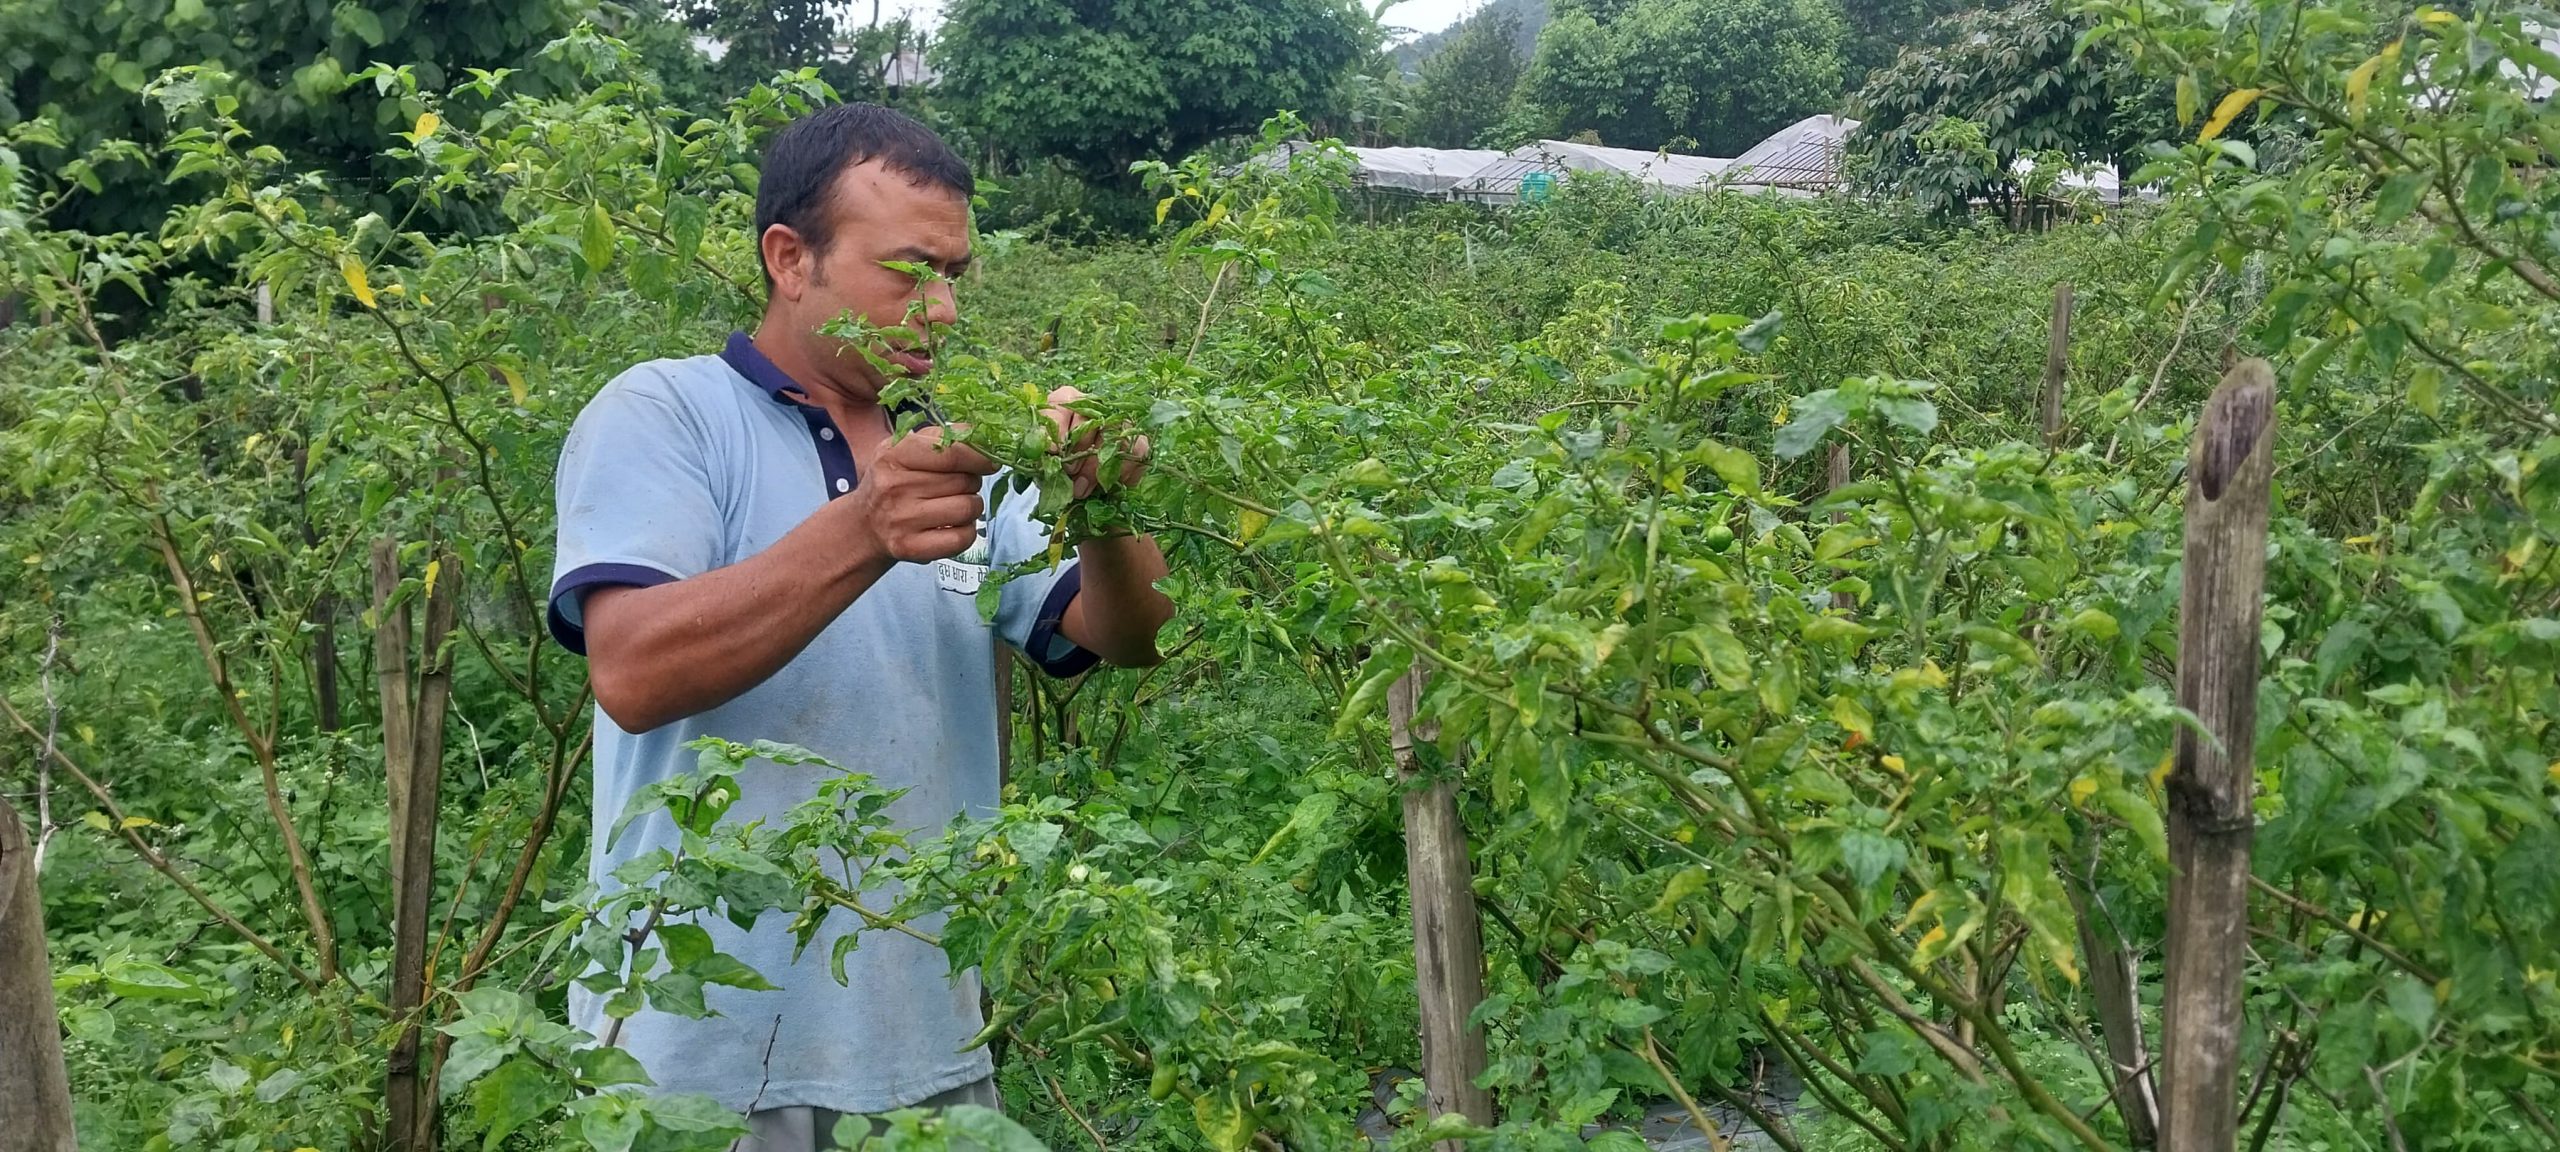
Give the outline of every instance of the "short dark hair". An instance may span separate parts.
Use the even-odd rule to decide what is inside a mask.
[[[754,228],[761,262],[761,236],[774,224],[788,225],[814,249],[823,252],[832,241],[831,193],[838,176],[848,167],[873,160],[910,178],[912,184],[944,188],[965,197],[974,194],[974,178],[967,164],[938,134],[908,114],[870,102],[830,105],[788,124],[768,142],[759,175]],[[768,292],[774,283],[769,266],[764,269]]]

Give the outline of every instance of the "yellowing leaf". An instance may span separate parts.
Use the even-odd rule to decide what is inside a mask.
[[[105,814],[95,811],[89,811],[82,814],[82,822],[100,831],[111,831],[113,826]]]
[[[209,558],[209,565],[213,571],[219,573],[224,571],[224,563],[222,554],[214,553]]]
[[[2556,760],[2547,767],[2547,774],[2554,786],[2560,786],[2560,760]]]
[[[127,829],[156,826],[156,822],[148,817],[136,816],[127,816],[118,824],[120,828]]]
[[[2199,134],[2198,142],[2209,142],[2219,137],[2235,119],[2263,94],[2263,90],[2256,88],[2242,88],[2229,93],[2217,104],[2212,115]]]
[[[2074,807],[2084,807],[2089,798],[2097,792],[2099,785],[2094,778],[2087,776],[2080,776],[2071,781],[2068,787],[2069,798]]]
[[[1167,218],[1170,208],[1175,201],[1176,197],[1167,197],[1160,200],[1156,206],[1155,217],[1156,224],[1161,226]]]
[[[1238,537],[1240,542],[1249,544],[1262,532],[1269,522],[1269,516],[1257,510],[1245,509],[1238,513]]]
[[[2430,9],[2419,14],[2420,21],[2431,27],[2442,28],[2459,23],[2459,18],[2452,13],[2439,9]]]
[[[375,294],[370,286],[363,264],[353,254],[341,257],[340,270],[350,290],[362,306],[369,309],[376,308]]]
[[[1059,565],[1063,557],[1065,542],[1063,536],[1051,538],[1048,554],[1048,566],[1053,569]]]
[[[2162,787],[2167,776],[2172,772],[2175,762],[2174,746],[2170,751],[2166,752],[2147,778],[2154,788]]]
[[[1908,776],[1906,761],[1898,755],[1888,754],[1881,757],[1879,762],[1886,768],[1898,775]]]
[[[433,135],[440,125],[440,119],[434,112],[430,111],[419,114],[412,131],[412,135],[415,140],[421,141]]]
[[[424,571],[423,584],[423,596],[432,598],[441,568],[441,559],[429,561]]]
[[[2346,85],[2347,104],[2352,118],[2360,120],[2366,111],[2371,84],[2385,67],[2396,65],[2402,41],[2394,40],[2380,52],[2357,67],[2350,75]]]
[[[263,434],[253,434],[244,439],[240,450],[245,454],[254,453],[259,445],[263,442]]]
[[[1213,227],[1227,216],[1227,204],[1223,200],[1213,204],[1203,223],[1204,228]]]
[[[495,368],[508,385],[513,402],[521,408],[528,400],[528,389],[521,375],[515,368],[500,362]]]
[[[1833,718],[1844,730],[1866,737],[1872,737],[1872,720],[1868,712],[1858,701],[1846,696],[1834,695],[1830,701],[1830,711]]]
[[[96,741],[96,734],[94,728],[87,724],[76,725],[75,731],[84,745],[94,745]]]

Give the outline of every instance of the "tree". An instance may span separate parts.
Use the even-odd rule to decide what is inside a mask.
[[[2121,55],[2100,45],[2083,54],[2074,50],[2087,25],[2048,0],[2029,0],[2004,9],[1973,11],[1956,18],[1944,44],[1904,53],[1894,64],[1876,72],[1852,102],[1863,122],[1851,142],[1867,185],[1912,194],[1938,209],[1953,208],[1983,196],[2005,204],[2018,194],[2014,168],[2019,157],[2058,152],[2069,161],[2120,165],[2146,142],[2175,135],[2167,87],[2138,77]],[[1942,126],[1952,119],[1977,124],[1991,163],[1964,161],[1945,147],[1947,141],[1974,135]]]
[[[1560,11],[1540,39],[1538,53],[1519,89],[1531,122],[1556,136],[1590,128],[1611,145],[1652,149],[1679,141],[1710,154],[1735,156],[1781,126],[1830,107],[1841,94],[1843,25],[1838,11],[1825,0],[1590,0]]]
[[[1936,44],[1940,22],[1975,6],[1968,0],[1839,0],[1848,31],[1843,52],[1849,88],[1859,88],[1875,70],[1891,65],[1904,49]]]
[[[1470,147],[1498,121],[1511,100],[1525,63],[1516,45],[1520,17],[1513,10],[1488,10],[1465,21],[1456,38],[1443,50],[1422,61],[1418,89],[1413,100],[1413,134],[1415,142],[1429,147]]]
[[[572,28],[586,7],[577,0],[372,0],[326,5],[299,0],[158,0],[112,5],[67,5],[41,0],[0,0],[0,125],[46,116],[55,119],[64,149],[34,157],[40,166],[83,153],[105,139],[157,140],[165,120],[142,95],[145,85],[167,67],[215,64],[231,77],[223,93],[238,99],[241,122],[297,160],[348,178],[339,194],[370,195],[390,179],[376,162],[390,133],[408,128],[423,108],[415,99],[369,89],[346,90],[345,79],[375,61],[407,62],[431,89],[463,81],[469,68],[531,68],[536,50]],[[167,204],[156,178],[135,172],[110,195],[101,186],[56,221],[110,229],[156,218],[155,207]]]
[[[1142,157],[1185,153],[1220,137],[1250,128],[1276,109],[1321,117],[1338,80],[1378,44],[1376,22],[1349,0],[1279,0],[1245,7],[1202,0],[953,0],[933,53],[944,93],[983,140],[1018,157],[1058,157],[1090,177],[1122,179],[1130,163]]]

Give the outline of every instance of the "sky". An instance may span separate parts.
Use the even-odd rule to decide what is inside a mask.
[[[1403,0],[1386,12],[1385,23],[1417,34],[1445,29],[1478,7],[1481,0]],[[883,6],[884,15],[909,13],[928,28],[938,24],[944,0],[889,0]],[[1363,0],[1365,5],[1375,0]]]

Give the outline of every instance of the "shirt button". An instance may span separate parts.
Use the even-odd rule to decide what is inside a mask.
[[[821,439],[832,441],[836,435],[835,431],[831,428],[822,428],[819,432]]]
[[[835,489],[840,494],[849,491],[850,485],[849,480],[842,478],[835,479]]]

